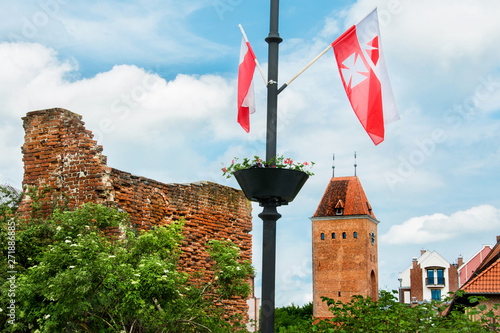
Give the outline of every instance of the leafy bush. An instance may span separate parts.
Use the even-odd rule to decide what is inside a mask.
[[[224,306],[214,306],[234,296],[246,297],[249,290],[247,279],[254,272],[249,262],[240,260],[238,248],[229,241],[210,241],[207,245],[207,251],[214,262],[214,273],[206,272],[205,282],[194,283],[188,274],[178,269],[178,262],[181,254],[183,220],[139,234],[124,227],[129,224],[128,215],[111,208],[93,204],[87,204],[74,211],[55,211],[48,219],[36,219],[18,229],[15,234],[16,248],[15,301],[16,307],[15,320],[7,316],[7,308],[12,300],[11,270],[2,260],[2,272],[5,283],[1,286],[0,305],[0,327],[2,331],[29,332],[233,332],[243,328],[236,318],[230,318]],[[111,239],[105,236],[103,229],[120,226],[125,229],[125,238]],[[5,220],[0,226],[0,235],[5,235],[7,224]]]
[[[491,323],[499,323],[499,318],[491,310],[487,311],[486,306],[479,305],[467,311],[458,308],[445,315],[449,306],[449,299],[442,302],[435,301],[416,305],[412,307],[399,303],[396,297],[397,291],[389,292],[382,290],[378,301],[374,301],[369,297],[353,296],[350,302],[345,303],[324,297],[323,301],[328,303],[333,319],[317,320],[309,319],[307,323],[303,322],[300,313],[295,317],[300,320],[297,324],[289,326],[283,325],[281,321],[276,321],[275,331],[285,333],[322,332],[386,332],[390,333],[401,332],[444,332],[472,332],[477,333],[493,331],[500,326]],[[474,296],[470,301],[474,303],[485,299]],[[478,320],[472,322],[471,315],[477,315]],[[286,311],[290,316],[293,311]]]
[[[275,308],[275,332],[284,332],[291,329],[302,331],[309,330],[311,327],[313,312],[313,305],[311,302],[300,307],[293,304],[292,305],[279,308]]]

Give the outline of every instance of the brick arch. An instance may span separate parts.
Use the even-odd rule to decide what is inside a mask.
[[[161,225],[166,215],[167,207],[168,203],[165,198],[162,194],[158,192],[153,192],[149,198],[150,210],[150,221],[151,225]]]

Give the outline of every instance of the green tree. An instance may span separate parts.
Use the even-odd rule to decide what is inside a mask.
[[[341,332],[345,333],[356,332],[386,332],[390,333],[405,332],[417,332],[421,333],[430,332],[436,333],[443,332],[472,332],[477,333],[490,332],[500,326],[491,324],[493,319],[497,324],[500,318],[491,311],[487,311],[486,306],[480,305],[472,308],[468,311],[458,308],[446,315],[449,304],[449,299],[442,302],[434,301],[430,303],[424,303],[411,307],[399,303],[395,296],[397,292],[381,291],[379,300],[374,301],[369,297],[353,296],[350,302],[345,303],[324,297],[323,301],[327,303],[332,314],[332,319],[318,320],[310,319],[307,326],[303,321],[298,325],[276,327],[276,331],[284,333],[323,332]],[[470,300],[473,304],[485,299],[476,297]],[[470,315],[476,315],[479,319],[474,322],[470,319]]]
[[[48,239],[41,240],[19,257],[29,256],[19,263],[15,291],[16,313],[15,321],[9,323],[6,309],[12,298],[9,294],[10,282],[6,282],[1,286],[0,308],[0,326],[5,331],[28,332],[232,332],[243,329],[236,318],[231,318],[221,302],[235,296],[246,297],[249,291],[247,280],[253,272],[250,262],[239,259],[239,248],[229,241],[212,240],[206,244],[207,251],[214,263],[214,272],[204,272],[207,278],[200,282],[178,268],[178,263],[181,253],[183,220],[139,234],[127,227],[129,223],[127,214],[99,205],[87,204],[72,212],[56,210],[49,218],[34,224],[28,223],[26,229],[16,231],[16,241],[29,248],[28,239],[37,240],[40,228],[47,230]],[[125,231],[124,238],[112,239],[105,236],[104,230],[110,227],[120,227]]]
[[[296,330],[303,331],[310,329],[311,325],[311,320],[313,316],[313,306],[311,302],[302,306],[296,306],[295,304],[278,308],[275,309],[275,331],[280,332],[292,329]]]

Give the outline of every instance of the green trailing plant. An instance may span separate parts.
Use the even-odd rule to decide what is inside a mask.
[[[11,186],[5,185],[0,185],[0,218],[6,218],[16,213],[19,206],[19,204],[23,197],[23,192],[17,190]]]
[[[45,185],[41,189],[37,186],[29,186],[25,187],[25,192],[27,196],[31,198],[31,219],[41,218],[41,212],[43,204],[43,200],[47,194],[53,190],[49,186]]]
[[[244,158],[241,163],[237,157],[234,158],[229,166],[222,168],[223,176],[230,178],[236,171],[244,169],[253,168],[279,168],[300,171],[304,172],[310,176],[315,175],[310,170],[315,163],[313,162],[297,162],[285,157],[281,155],[276,157],[269,161],[265,161],[255,155],[253,159],[248,158]]]

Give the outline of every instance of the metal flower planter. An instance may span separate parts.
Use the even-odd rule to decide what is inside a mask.
[[[234,175],[244,193],[249,200],[262,203],[272,199],[276,199],[280,205],[293,201],[296,196],[308,178],[309,176],[304,172],[295,170],[278,168],[250,168],[236,171]]]

